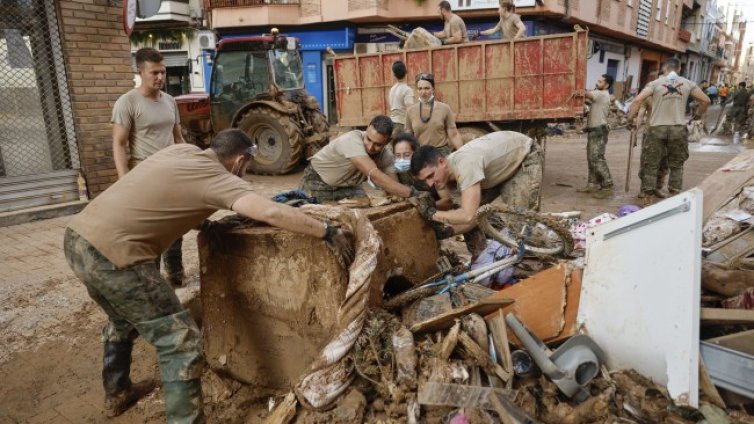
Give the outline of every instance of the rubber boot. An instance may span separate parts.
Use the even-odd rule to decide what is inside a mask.
[[[105,342],[104,346],[103,367],[102,375],[105,394],[105,408],[107,417],[114,417],[120,415],[132,406],[140,399],[152,391],[156,385],[155,380],[147,380],[133,385],[130,379],[130,371],[133,343],[129,342]]]
[[[593,198],[601,199],[605,199],[613,196],[614,192],[614,187],[612,186],[606,186],[608,187],[603,187],[593,194],[592,195]]]
[[[163,382],[163,388],[165,400],[167,420],[168,424],[191,424],[204,422],[201,383],[200,379],[193,379],[191,380],[181,381]]]
[[[587,186],[580,188],[578,188],[574,191],[581,193],[587,193],[592,194],[590,193],[595,193],[600,190],[599,186],[595,184],[588,184]]]

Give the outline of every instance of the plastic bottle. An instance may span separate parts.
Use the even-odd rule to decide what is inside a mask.
[[[78,187],[79,199],[81,201],[88,201],[89,197],[88,196],[88,192],[85,177],[84,179],[83,173],[79,172],[77,182]]]

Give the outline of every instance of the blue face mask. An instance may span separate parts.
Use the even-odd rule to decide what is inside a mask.
[[[394,163],[394,165],[395,169],[399,172],[406,172],[410,170],[410,160],[408,159],[396,159]]]

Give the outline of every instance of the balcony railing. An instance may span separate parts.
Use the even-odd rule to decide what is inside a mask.
[[[209,0],[209,4],[210,8],[237,7],[271,6],[280,5],[300,5],[300,0]]]

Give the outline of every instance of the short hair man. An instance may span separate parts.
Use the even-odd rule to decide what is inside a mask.
[[[133,340],[139,335],[156,348],[160,368],[168,422],[200,422],[202,415],[201,388],[200,378],[203,366],[200,331],[188,311],[184,309],[170,286],[161,277],[154,261],[175,238],[198,226],[217,209],[228,209],[271,225],[306,235],[323,238],[342,264],[348,264],[353,258],[352,243],[346,234],[289,206],[273,202],[256,194],[250,184],[241,178],[254,155],[255,147],[245,133],[236,128],[219,132],[207,150],[188,144],[173,145],[155,153],[98,196],[70,221],[65,233],[64,250],[68,264],[110,319],[103,332],[104,356],[102,375],[108,416],[118,416],[155,387],[152,381],[133,384],[129,378]]]
[[[384,115],[378,115],[373,118],[365,131],[356,130],[348,132],[336,138],[312,157],[310,163],[305,170],[298,188],[321,201],[336,201],[348,198],[367,197],[360,185],[367,180],[390,194],[401,197],[411,197],[413,190],[399,183],[396,175],[393,153],[385,147],[389,144],[393,130],[393,124],[390,118]]]
[[[392,72],[396,82],[391,88],[389,93],[390,117],[393,123],[393,131],[392,135],[394,136],[404,131],[406,120],[406,112],[409,106],[415,103],[414,91],[406,84],[406,78],[407,70],[404,61],[396,60],[392,66]]]
[[[466,43],[469,41],[465,23],[462,18],[452,12],[450,4],[448,1],[441,1],[438,5],[440,15],[444,23],[444,29],[439,32],[435,32],[433,35],[440,39],[443,44],[457,44]]]
[[[448,198],[451,184],[461,191],[461,209],[438,211],[431,205],[426,205],[419,210],[427,220],[443,223],[452,226],[457,234],[465,233],[476,229],[476,213],[481,205],[490,203],[499,197],[506,204],[535,210],[539,209],[539,199],[543,172],[542,167],[544,159],[542,150],[534,140],[523,134],[510,131],[500,131],[487,134],[471,141],[446,157],[435,146],[423,145],[413,154],[411,162],[411,171],[420,180],[437,189],[441,198]],[[467,239],[467,245],[474,258],[486,247],[482,236],[482,244],[477,235],[471,240]]]
[[[521,38],[525,36],[526,28],[519,15],[515,13],[515,6],[512,2],[500,2],[499,11],[500,20],[496,26],[487,30],[481,31],[480,34],[486,36],[501,32],[501,40],[511,40]]]
[[[663,75],[653,81],[649,82],[633,102],[628,116],[629,126],[634,126],[634,120],[645,98],[652,97],[652,109],[642,155],[646,163],[642,163],[643,174],[639,196],[647,206],[654,202],[662,194],[657,192],[657,176],[663,158],[667,153],[667,161],[670,172],[668,187],[671,195],[682,191],[683,173],[683,165],[689,156],[688,147],[688,133],[685,116],[685,106],[689,96],[693,96],[701,104],[694,119],[701,119],[710,103],[709,98],[696,84],[678,75],[680,68],[680,60],[671,57],[662,64]]]
[[[608,139],[609,129],[607,120],[610,108],[610,95],[609,90],[613,83],[613,77],[604,73],[597,82],[594,90],[586,91],[585,97],[592,102],[587,119],[587,151],[588,179],[586,188],[577,191],[592,193],[595,198],[605,198],[611,196],[613,192],[613,183],[605,156],[605,152]]]
[[[162,90],[165,84],[166,70],[161,53],[151,48],[142,48],[135,53],[137,72],[141,80],[140,86],[131,90],[119,97],[114,106],[112,113],[113,158],[119,179],[125,175],[138,164],[160,150],[176,143],[183,143],[178,109],[174,98]],[[181,286],[184,276],[182,261],[182,237],[178,237],[168,248],[163,256],[168,279],[173,286]]]

